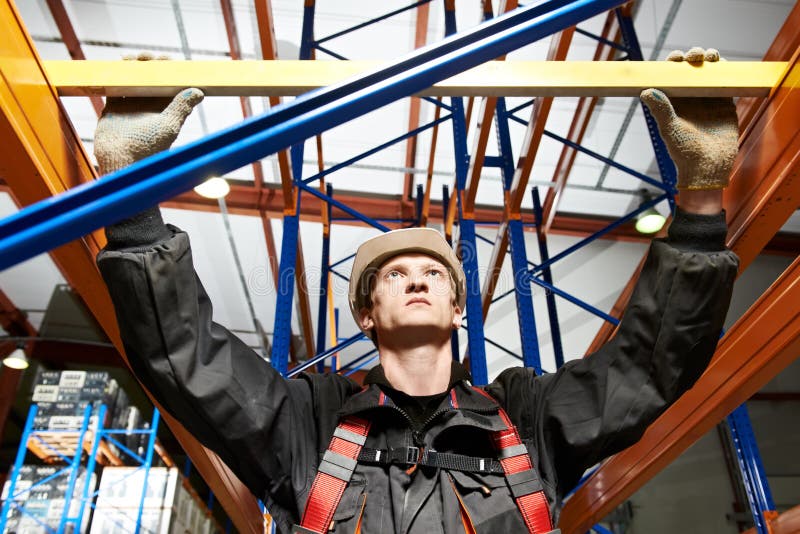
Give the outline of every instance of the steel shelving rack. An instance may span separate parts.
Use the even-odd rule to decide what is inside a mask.
[[[46,532],[61,534],[65,532],[80,532],[87,506],[94,508],[94,500],[100,490],[91,491],[91,479],[96,472],[98,455],[118,465],[123,463],[119,458],[114,459],[107,445],[114,445],[135,463],[144,473],[142,493],[138,504],[137,517],[133,530],[129,530],[129,525],[119,525],[121,531],[139,533],[148,478],[152,465],[160,416],[158,410],[154,409],[149,429],[120,429],[106,428],[103,424],[107,409],[103,403],[96,408],[97,423],[90,425],[93,409],[91,404],[86,407],[80,428],[59,430],[34,430],[34,422],[39,407],[34,403],[29,410],[15,462],[9,476],[9,491],[0,513],[0,532],[4,532],[11,508],[17,508],[25,515],[25,506],[19,507],[15,501],[22,498],[40,485],[63,475],[68,476],[68,485],[64,500],[64,513],[56,530],[42,524]],[[44,460],[63,462],[65,466],[52,475],[37,481],[27,488],[15,493],[20,472],[29,451]],[[127,447],[116,438],[121,434],[147,435],[147,445],[143,456]],[[76,484],[84,453],[88,453],[85,465],[84,487],[77,489]],[[76,490],[80,490],[80,502],[77,516],[70,516],[70,507]],[[99,475],[96,479],[99,487]]]
[[[191,187],[212,169],[219,174],[292,145],[292,176],[283,188],[292,193],[283,221],[284,232],[280,258],[280,277],[291,275],[297,263],[300,204],[303,193],[324,201],[330,223],[332,206],[373,227],[385,230],[389,228],[334,198],[331,187],[319,192],[309,184],[335,169],[307,178],[302,177],[302,142],[309,137],[398,98],[409,95],[438,80],[550,34],[564,30],[585,19],[621,5],[623,1],[558,1],[528,6],[492,19],[477,29],[456,35],[451,2],[445,2],[448,32],[454,35],[439,44],[410,55],[390,67],[300,98],[265,115],[166,154],[155,156],[100,180],[71,190],[49,202],[38,204],[0,222],[0,267],[5,267],[147,207]],[[606,159],[608,163],[664,191],[661,196],[565,251],[549,257],[545,233],[547,198],[543,205],[534,191],[534,210],[539,234],[540,264],[531,264],[524,249],[523,224],[518,211],[502,223],[505,243],[510,243],[520,324],[535,324],[530,292],[531,283],[547,288],[551,294],[548,306],[551,325],[558,325],[554,293],[613,323],[616,319],[556,287],[549,266],[661,200],[671,201],[674,191],[674,173],[649,119],[648,125],[661,175],[659,182]],[[458,247],[477,251],[476,220],[469,200],[471,155],[467,151],[464,103],[461,98],[453,98],[449,105],[436,101],[435,105],[448,114],[408,135],[452,121],[456,154],[456,182],[448,205],[450,218],[458,221]],[[288,372],[291,310],[295,291],[291,285],[282,288],[278,296],[272,364],[281,372],[290,376],[314,365],[324,366],[325,360],[363,337],[359,334],[326,349],[323,323],[318,332],[315,357]],[[486,302],[482,302],[475,254],[465,256],[468,285],[467,324],[470,362],[476,383],[487,382],[485,343],[499,345],[483,336],[482,328]],[[506,110],[504,101],[497,99],[498,156],[485,158],[482,164],[501,166],[505,192],[518,198],[528,191],[515,186],[513,160],[507,141],[507,121],[531,123],[516,116],[520,109]],[[542,371],[535,328],[521,328],[522,355],[514,355],[530,367]],[[632,25],[624,10],[614,11],[624,40],[623,48],[631,60],[643,59]],[[311,48],[323,49],[313,38],[313,2],[306,3],[301,54],[310,58]],[[740,199],[732,211],[737,231],[748,228],[742,214],[748,209],[770,211],[770,220],[776,219],[776,204],[755,207]],[[340,277],[333,268],[347,259],[330,263],[330,230],[324,240],[323,269]],[[577,151],[600,159],[604,157],[552,132],[543,133]],[[417,189],[418,221],[425,220],[423,192]],[[766,491],[761,491],[762,509],[754,509],[754,514],[761,514],[772,505]],[[736,431],[745,444],[753,441],[745,425],[739,424]],[[769,193],[780,204],[780,191],[791,186],[775,178],[780,187]],[[746,234],[748,261],[756,246]],[[557,362],[563,361],[559,342],[554,338]],[[743,454],[756,454],[755,446],[742,446]],[[742,459],[742,465],[753,465],[753,456]],[[757,468],[747,476],[761,476]],[[454,357],[459,357],[459,348],[454,344]],[[453,224],[445,225],[449,238]],[[772,98],[784,98],[779,90]],[[320,325],[326,320],[320,310]],[[751,142],[758,147],[759,137]],[[558,337],[557,326],[551,332]]]

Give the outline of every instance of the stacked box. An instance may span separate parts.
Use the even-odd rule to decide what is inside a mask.
[[[130,533],[135,532],[136,525],[138,514],[138,509],[134,508],[114,509],[116,508],[97,508],[94,512],[90,533],[93,534],[107,534]],[[162,528],[162,509],[143,509],[141,516],[141,527],[140,532],[146,532],[150,534],[165,534],[169,531]]]
[[[103,472],[90,534],[99,534],[126,532],[132,532],[135,528],[144,483],[145,469],[133,467],[106,467]],[[141,526],[148,532],[159,534],[168,534],[187,531],[192,532],[182,524],[177,509],[185,491],[176,468],[152,467],[149,472],[142,510]]]
[[[104,426],[111,424],[114,418],[116,401],[119,395],[118,383],[105,372],[67,371],[42,371],[37,378],[32,397],[33,402],[38,404],[38,411],[34,423],[34,430],[60,430],[79,429],[82,425],[85,408],[89,405],[93,405],[93,415],[89,425],[95,426],[99,404],[105,404],[107,409]]]
[[[45,483],[33,485],[37,482],[53,475],[62,467],[25,465],[21,467],[14,493],[18,495],[15,506],[11,508],[4,533],[46,533],[48,528],[57,530],[65,513],[65,503],[69,481],[69,469]],[[70,503],[68,517],[78,518],[86,476],[84,468],[79,468],[78,474]],[[81,532],[86,532],[91,512],[90,503],[84,503]],[[4,501],[8,496],[10,481],[6,481],[1,497]],[[90,479],[89,494],[94,491],[96,478],[93,474]],[[74,532],[74,522],[67,525],[66,532]]]

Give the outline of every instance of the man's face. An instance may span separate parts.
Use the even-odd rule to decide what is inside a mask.
[[[414,335],[419,342],[428,339],[448,337],[451,330],[461,326],[461,310],[455,303],[454,287],[448,270],[441,262],[427,255],[415,253],[397,255],[385,262],[376,273],[371,292],[372,309],[363,308],[360,313],[361,325],[365,330],[375,328],[381,341],[389,341],[389,336],[401,336]]]

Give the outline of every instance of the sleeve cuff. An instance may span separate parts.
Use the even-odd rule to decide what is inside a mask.
[[[727,234],[727,227],[724,210],[717,214],[711,215],[704,215],[687,212],[677,207],[673,220],[668,230],[667,242],[679,249],[690,251],[709,252],[718,252],[726,249],[725,242]]]
[[[172,237],[172,232],[164,223],[158,206],[154,206],[130,218],[118,222],[105,228],[106,235],[108,243],[106,248],[110,250],[117,250],[129,248],[136,248],[156,244]]]

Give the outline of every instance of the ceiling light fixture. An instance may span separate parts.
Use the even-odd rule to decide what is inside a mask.
[[[21,370],[28,368],[29,362],[25,353],[21,345],[17,345],[19,346],[9,355],[3,359],[3,364],[8,367],[12,369]]]
[[[666,222],[666,218],[662,215],[652,206],[636,216],[635,230],[643,234],[653,234],[661,230]],[[641,191],[642,203],[645,203],[651,201],[653,197],[646,191]]]
[[[194,191],[198,194],[206,198],[217,199],[225,197],[230,191],[230,187],[228,183],[224,178],[218,177],[213,177],[194,188]]]

